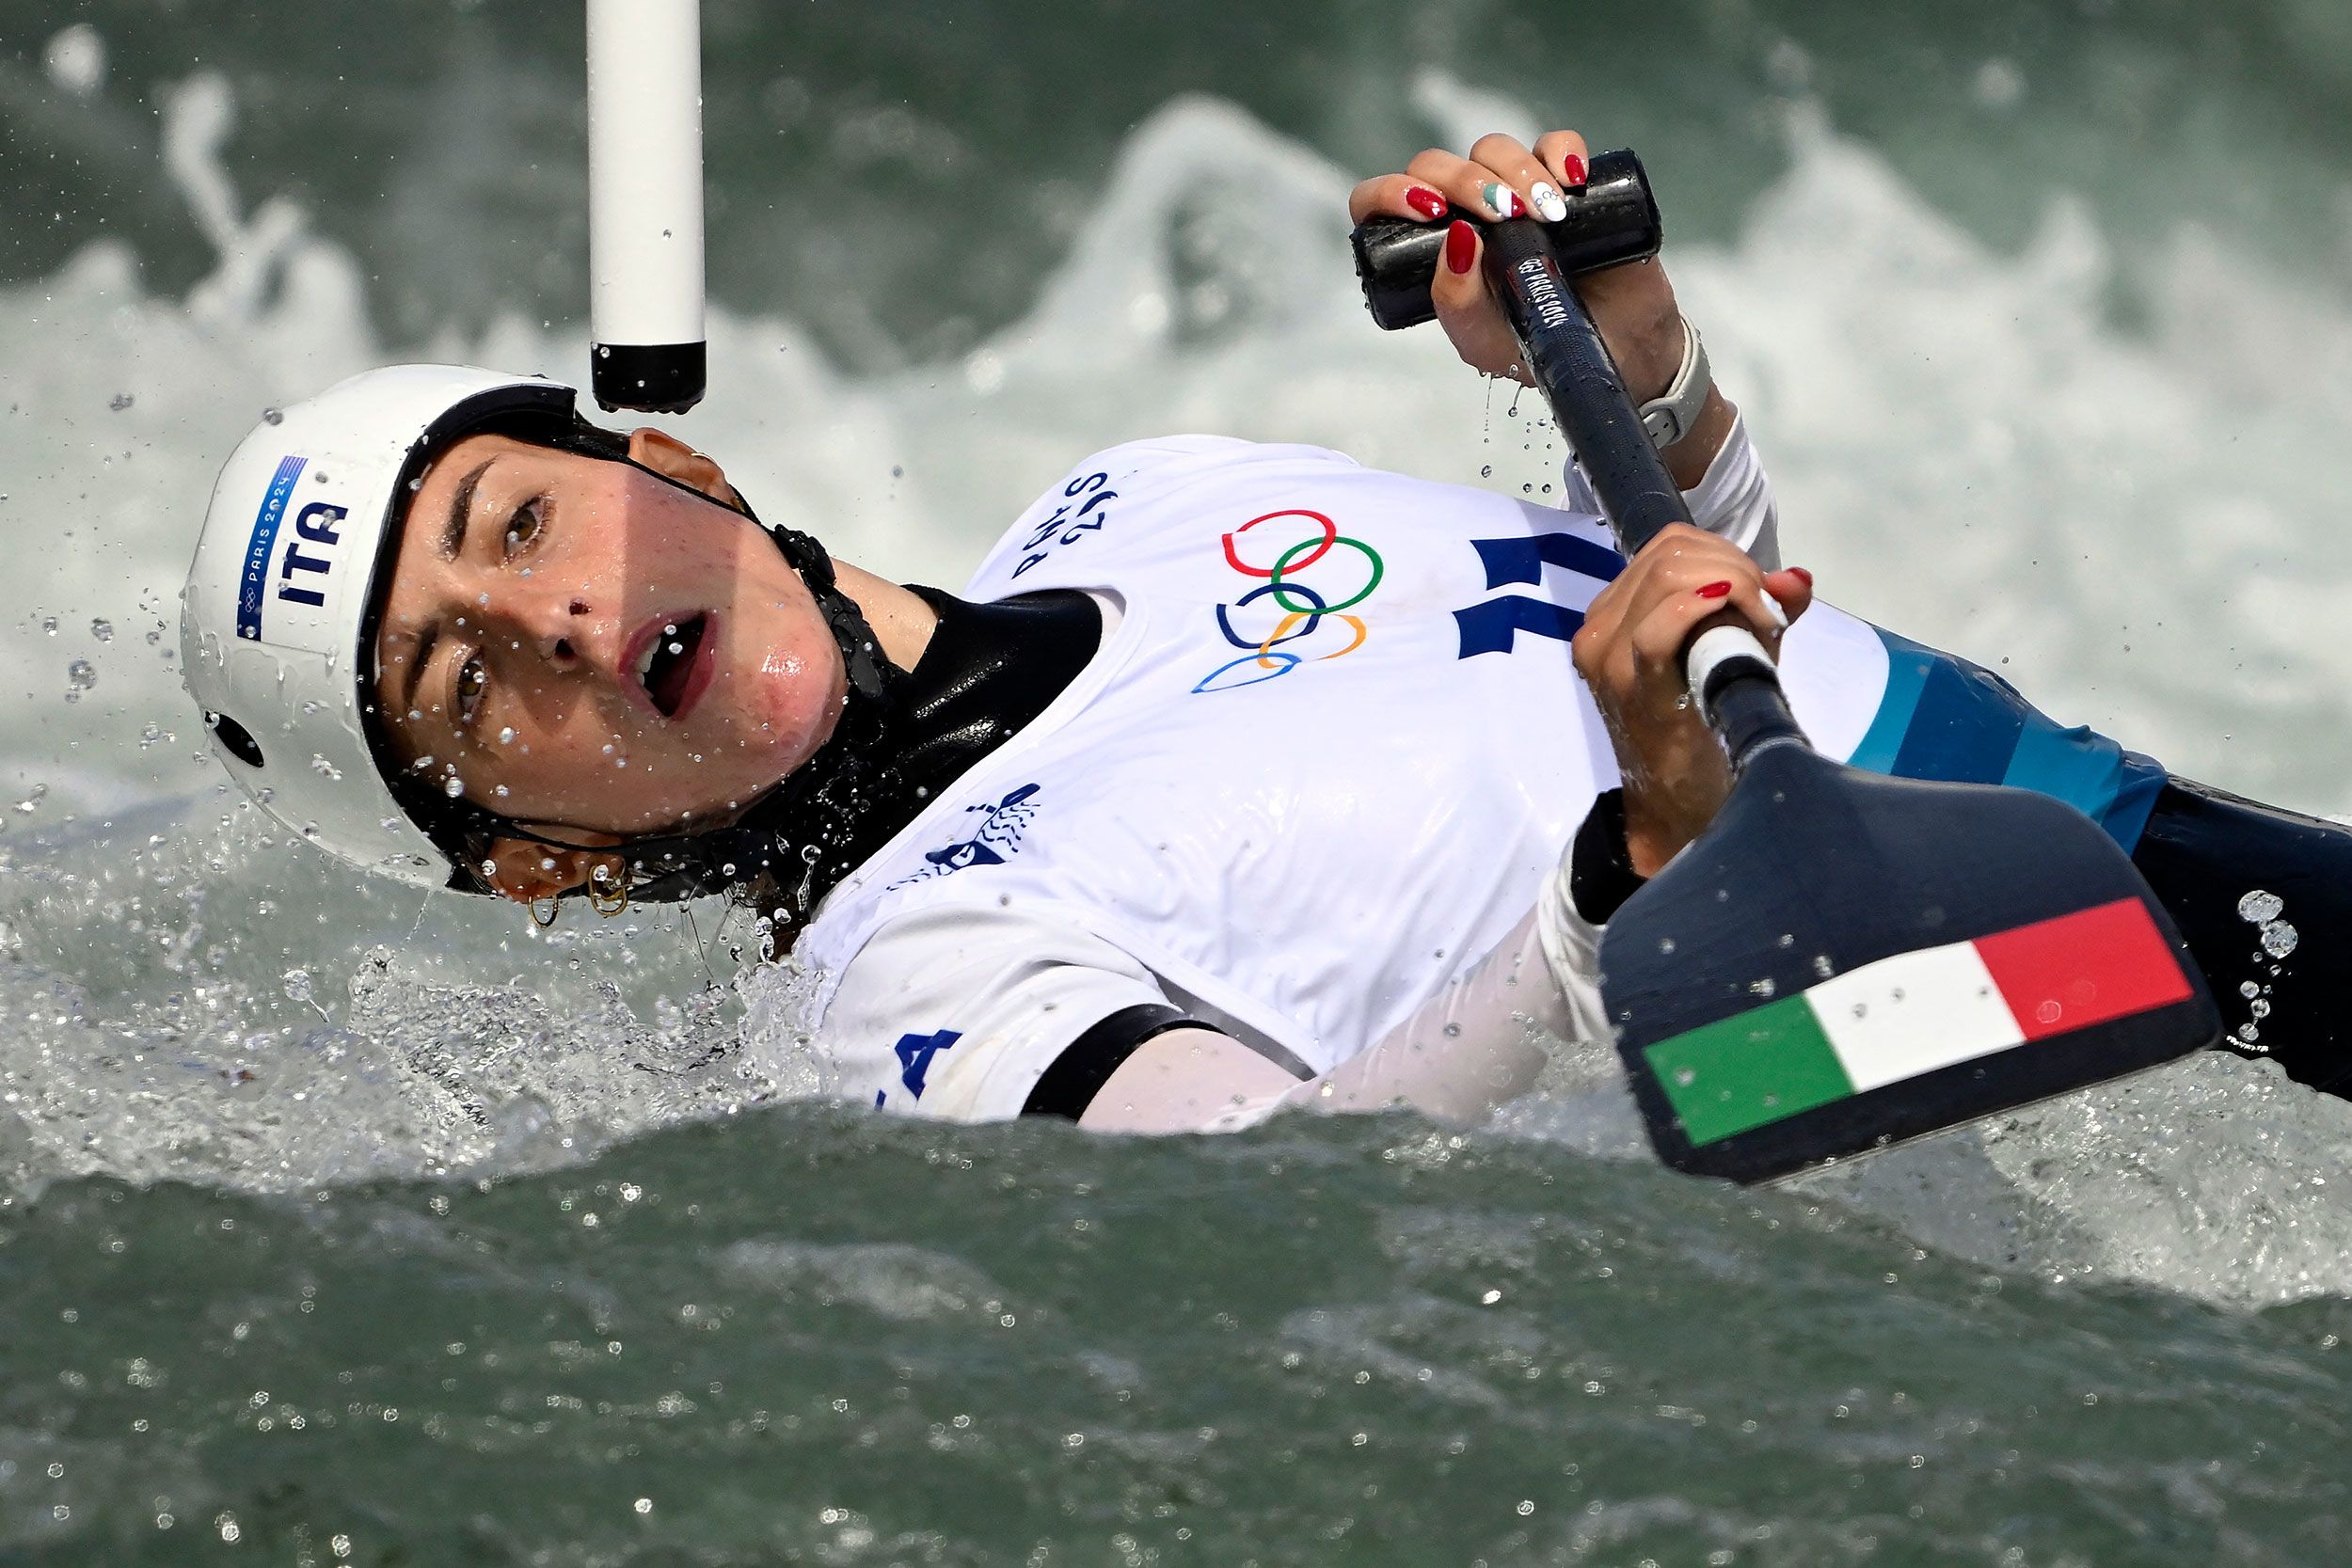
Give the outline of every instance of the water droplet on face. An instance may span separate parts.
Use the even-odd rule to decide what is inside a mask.
[[[498,739],[501,744],[512,744],[516,736],[516,731],[511,727],[502,727],[499,733]]]
[[[2252,924],[2264,925],[2277,919],[2283,910],[2283,900],[2280,895],[2262,890],[2255,890],[2244,895],[2236,907],[2241,918]]]
[[[2296,927],[2282,920],[2273,920],[2262,928],[2261,942],[2265,951],[2271,957],[2281,958],[2292,953],[2298,943],[2299,937]]]
[[[501,799],[508,797],[509,793],[509,787],[503,784],[498,784],[494,790],[495,796]]]
[[[102,617],[93,619],[90,624],[90,631],[94,639],[101,642],[110,642],[114,635],[114,628],[111,622]]]
[[[77,690],[86,690],[93,687],[97,680],[97,670],[87,659],[77,659],[70,662],[67,673],[70,685]]]

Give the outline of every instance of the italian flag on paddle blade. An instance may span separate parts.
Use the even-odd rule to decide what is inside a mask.
[[[1645,1055],[1692,1146],[1701,1147],[1923,1074],[2188,1000],[2192,984],[2141,901],[2123,899],[1963,942],[1902,953],[1823,981],[1803,992],[1649,1045]]]

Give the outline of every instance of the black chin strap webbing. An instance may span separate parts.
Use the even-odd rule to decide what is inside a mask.
[[[841,879],[859,866],[976,763],[1040,715],[1085,668],[1101,643],[1101,616],[1091,598],[1073,591],[1052,591],[991,604],[973,604],[930,588],[914,588],[939,617],[926,650],[911,673],[888,669],[889,702],[871,736],[836,751],[836,737],[733,825],[661,841],[660,850],[674,867],[631,888],[632,898],[680,898],[755,884],[764,912],[798,922]],[[641,842],[623,850],[642,873],[652,869]]]

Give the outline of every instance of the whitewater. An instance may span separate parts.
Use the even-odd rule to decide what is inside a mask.
[[[131,1561],[274,1542],[287,1560],[824,1561],[1312,1560],[1333,1542],[1449,1543],[1462,1560],[1919,1561],[2291,1561],[2342,1515],[2343,1332],[2352,1327],[2352,1107],[2221,1053],[1753,1195],[1656,1171],[1612,1088],[1569,1071],[1470,1132],[1391,1117],[1141,1148],[1055,1130],[887,1126],[832,1105],[792,1001],[808,977],[758,959],[758,933],[715,904],[537,929],[510,908],[360,883],[243,805],[206,753],[178,673],[177,593],[218,460],[264,411],[392,356],[577,373],[582,326],[515,316],[388,340],[367,266],[286,193],[241,189],[222,153],[241,108],[225,77],[199,69],[160,94],[165,172],[214,254],[192,288],[158,289],[129,245],[99,239],[41,277],[0,288],[0,520],[12,543],[0,726],[0,1257],[18,1333],[0,1409],[0,1558]],[[1715,243],[1667,242],[1676,284],[1775,476],[1786,550],[1844,608],[2000,671],[2040,705],[2223,787],[2320,814],[2346,813],[2342,431],[2352,415],[2352,309],[2187,217],[2130,259],[2145,310],[2118,320],[2118,258],[2082,200],[2050,187],[2022,247],[1977,240],[1801,93],[1774,121],[1788,159]],[[668,426],[723,460],[764,514],[899,579],[957,584],[983,544],[1075,454],[1148,433],[1200,431],[1333,446],[1373,465],[1540,497],[1564,456],[1534,400],[1472,379],[1434,332],[1381,335],[1366,321],[1346,258],[1343,170],[1218,98],[1179,96],[1136,125],[1025,313],[946,357],[853,367],[793,315],[714,311],[708,403]],[[1434,141],[1535,128],[1526,106],[1431,71],[1410,104]],[[788,1455],[772,1518],[755,1525],[726,1478]],[[1721,1298],[1786,1326],[1746,1349],[1711,1334]],[[2013,1476],[2024,1490],[2011,1534],[1980,1503]],[[969,1496],[961,1512],[914,1519],[925,1485]],[[527,1506],[489,1479],[502,1465],[548,1490]],[[151,1424],[196,1446],[148,1459]]]

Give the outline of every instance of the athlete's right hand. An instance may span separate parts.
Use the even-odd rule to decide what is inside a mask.
[[[1703,623],[1721,613],[1739,617],[1777,659],[1783,631],[1812,601],[1811,577],[1801,568],[1766,573],[1737,545],[1686,524],[1674,524],[1634,556],[1621,574],[1591,603],[1571,645],[1575,665],[1595,696],[1612,737],[1624,786],[1628,847],[1635,872],[1652,876],[1709,823],[1728,794],[1731,780],[1725,752],[1689,698],[1680,657]]]
[[[1414,155],[1403,172],[1364,180],[1350,193],[1350,222],[1386,214],[1421,221],[1468,216],[1489,222],[1527,213],[1561,212],[1562,193],[1585,183],[1587,149],[1583,136],[1570,129],[1539,135],[1532,150],[1509,135],[1487,135],[1472,145],[1468,158],[1433,147]],[[1678,371],[1684,348],[1681,316],[1664,269],[1653,260],[1583,275],[1575,283],[1637,404],[1661,394]],[[1461,358],[1478,371],[1532,384],[1506,320],[1479,266],[1483,243],[1472,225],[1460,224],[1449,230],[1445,251],[1430,290],[1437,315]]]

